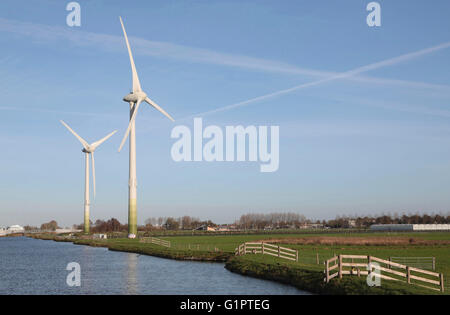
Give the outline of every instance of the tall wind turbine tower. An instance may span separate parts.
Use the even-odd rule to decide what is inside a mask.
[[[122,99],[130,104],[130,122],[121,143],[118,151],[120,152],[128,136],[130,137],[129,146],[129,184],[128,221],[128,238],[135,238],[137,234],[137,191],[136,166],[136,151],[135,128],[135,121],[139,106],[144,101],[155,108],[172,121],[174,121],[172,117],[153,101],[148,97],[146,93],[142,91],[135,65],[131,50],[125,28],[121,17],[119,17],[123,31],[129,55],[132,73],[132,92]]]
[[[104,142],[117,132],[115,131],[112,132],[105,137],[91,144],[89,144],[82,138],[63,121],[61,120],[60,122],[80,141],[83,146],[82,152],[86,153],[85,154],[85,178],[84,211],[84,232],[89,234],[90,230],[90,200],[89,177],[89,155],[91,156],[92,162],[93,185],[94,197],[96,193],[95,170],[95,165],[94,152],[98,146]]]

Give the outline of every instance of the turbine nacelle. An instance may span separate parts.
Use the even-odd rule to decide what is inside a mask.
[[[147,98],[147,94],[145,92],[141,91],[135,91],[137,92],[132,92],[126,95],[123,99],[125,102],[132,103],[137,103],[138,101],[142,102],[143,101]]]
[[[89,147],[87,148],[83,148],[82,151],[84,153],[92,153],[96,150]]]

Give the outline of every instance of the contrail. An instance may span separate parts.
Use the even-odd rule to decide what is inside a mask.
[[[334,72],[318,70],[300,67],[291,64],[273,60],[220,52],[203,48],[180,45],[168,42],[153,41],[133,36],[132,42],[137,54],[183,61],[232,67],[250,70],[261,71],[272,73],[280,73],[313,77],[321,79],[340,74]],[[62,40],[66,40],[79,47],[94,47],[111,52],[122,51],[123,43],[121,36],[82,31],[75,32],[64,27],[39,24],[0,18],[0,32],[9,32],[20,36],[29,37],[41,43],[52,41],[60,44]],[[449,91],[449,86],[403,80],[388,79],[354,75],[346,78],[352,81],[371,84],[386,84],[396,86],[406,86],[412,88],[419,88],[443,90]]]
[[[442,44],[425,49],[403,55],[357,68],[319,80],[303,84],[286,89],[281,90],[243,101],[230,105],[219,108],[183,118],[180,120],[188,119],[194,117],[203,116],[225,111],[244,106],[272,98],[278,96],[286,94],[302,89],[322,84],[328,82],[340,79],[347,78],[373,70],[394,65],[403,62],[417,58],[450,47],[450,41]]]

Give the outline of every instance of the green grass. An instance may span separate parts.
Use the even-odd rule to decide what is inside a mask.
[[[317,294],[359,295],[398,295],[421,294],[434,294],[434,291],[400,283],[388,281],[382,281],[382,286],[378,287],[369,287],[364,277],[343,277],[343,279],[333,279],[328,284],[323,281],[324,277],[323,268],[312,268],[306,265],[298,263],[292,263],[272,257],[268,257],[260,255],[248,255],[231,259],[226,264],[226,268],[231,271],[246,275],[280,282],[292,285],[302,290]]]

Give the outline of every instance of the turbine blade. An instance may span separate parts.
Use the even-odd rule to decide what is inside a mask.
[[[94,197],[95,199],[96,193],[96,184],[95,167],[95,162],[94,153],[92,150],[91,154],[92,164],[93,183],[93,187]]]
[[[82,144],[85,149],[88,150],[89,146],[89,144],[82,138],[73,130],[62,120],[59,121],[76,137]]]
[[[132,76],[133,92],[141,91],[141,88],[138,76],[135,65],[130,46],[125,28],[121,17],[119,17],[123,31],[126,42],[127,47],[129,55],[132,71]]]
[[[135,121],[139,106],[140,106],[141,102],[142,101],[139,101],[135,104],[133,113],[126,131],[119,148],[118,152],[120,152],[122,148],[125,143],[126,139],[127,139],[131,129],[131,127],[134,121]]]
[[[100,145],[107,140],[118,131],[116,130],[112,132],[100,140],[95,142],[91,144],[91,149],[95,149],[94,150]]]
[[[148,104],[152,106],[159,111],[168,118],[172,121],[174,121],[174,119],[166,112],[159,106],[149,98],[147,97],[145,100]]]

